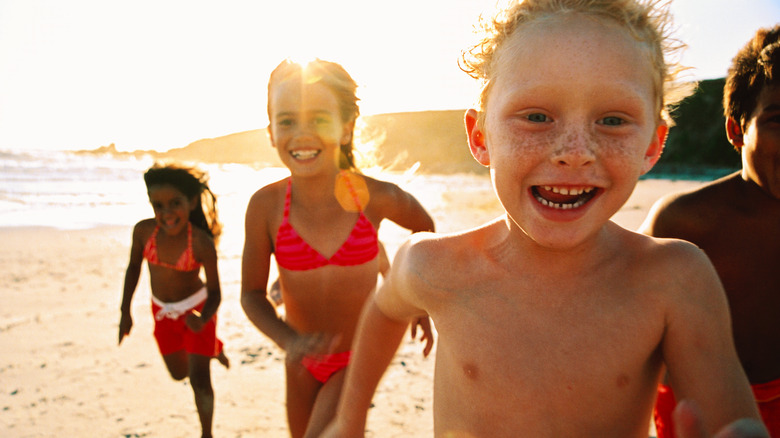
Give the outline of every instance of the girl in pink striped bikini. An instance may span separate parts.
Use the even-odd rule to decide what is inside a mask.
[[[382,219],[388,219],[412,232],[433,231],[434,225],[431,217],[413,196],[393,184],[362,175],[355,166],[353,154],[353,130],[358,113],[356,83],[340,65],[318,59],[303,65],[286,59],[271,74],[268,87],[269,136],[283,163],[289,168],[291,176],[263,187],[253,195],[247,208],[245,243],[242,262],[242,306],[251,322],[286,352],[286,400],[288,421],[292,437],[318,434],[333,416],[341,389],[359,316],[367,298],[377,284],[381,260],[377,232]],[[267,291],[272,253],[277,263],[285,316],[281,318],[269,299]],[[412,327],[413,337],[418,323],[422,328],[426,356],[432,347],[433,339],[427,315],[422,315]]]

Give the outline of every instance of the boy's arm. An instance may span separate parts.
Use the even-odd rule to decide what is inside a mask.
[[[375,391],[382,376],[392,360],[409,323],[408,321],[400,321],[389,318],[378,307],[375,300],[372,296],[366,304],[363,311],[354,343],[350,364],[347,368],[346,377],[334,423],[328,428],[323,436],[344,437],[363,437],[368,411]]]
[[[679,438],[710,438],[711,436],[706,433],[703,426],[701,412],[695,404],[687,401],[681,401],[675,409],[674,413],[675,435]],[[720,429],[713,438],[770,438],[763,424],[755,418],[742,418],[731,423]]]
[[[676,266],[677,272],[671,286],[671,304],[667,310],[666,327],[662,348],[671,384],[679,400],[691,400],[701,407],[703,428],[709,436],[730,423],[740,418],[760,419],[746,376],[738,359],[733,341],[728,305],[724,290],[712,265],[702,251],[690,244],[678,241],[670,244],[673,252],[667,260],[668,266]]]
[[[404,296],[409,286],[405,278],[408,274],[408,242],[399,251],[388,279],[377,292],[368,299],[358,324],[350,364],[347,368],[345,381],[335,419],[322,436],[339,437],[363,437],[368,411],[375,391],[382,376],[393,358],[410,322],[425,312],[411,304]]]

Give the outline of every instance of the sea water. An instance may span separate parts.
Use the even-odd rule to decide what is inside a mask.
[[[0,227],[34,226],[53,227],[63,229],[83,229],[106,225],[130,226],[153,215],[143,180],[143,173],[155,163],[153,157],[56,151],[0,151]],[[366,174],[395,183],[415,196],[432,215],[448,213],[448,205],[463,203],[471,208],[481,209],[480,204],[491,206],[494,199],[487,175],[461,174],[425,174],[412,170],[405,172],[389,172],[376,169],[364,169]],[[243,216],[250,197],[260,187],[289,175],[289,171],[284,168],[234,164],[197,163],[198,167],[208,173],[210,189],[217,195],[220,218],[227,228],[243,227]]]

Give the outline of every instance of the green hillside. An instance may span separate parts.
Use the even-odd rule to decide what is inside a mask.
[[[725,119],[723,115],[722,102],[724,79],[701,81],[696,93],[681,103],[673,113],[676,124],[670,131],[665,150],[656,167],[650,174],[687,172],[714,173],[727,173],[740,167],[741,163],[739,154],[729,142],[725,133]]]

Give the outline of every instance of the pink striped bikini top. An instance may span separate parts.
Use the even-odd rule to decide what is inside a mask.
[[[181,254],[175,265],[160,261],[158,255],[156,238],[160,227],[157,225],[147,242],[144,248],[143,255],[147,260],[149,264],[153,264],[180,271],[190,271],[199,270],[202,265],[195,260],[192,245],[192,225],[188,222],[187,226],[188,238],[187,248]]]
[[[357,221],[346,240],[333,256],[326,258],[301,238],[289,222],[289,213],[291,198],[291,179],[289,179],[287,187],[283,219],[277,233],[276,240],[275,257],[278,265],[285,269],[295,271],[302,271],[314,269],[327,265],[348,266],[359,265],[373,260],[378,255],[378,244],[377,231],[361,210]],[[347,178],[347,184],[358,206],[360,204],[353,189]]]

